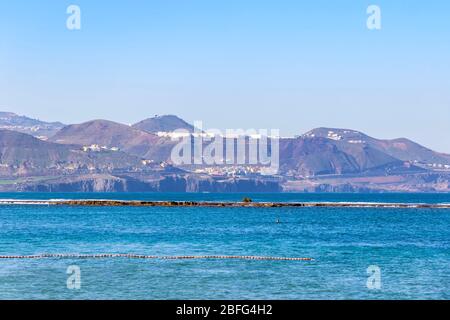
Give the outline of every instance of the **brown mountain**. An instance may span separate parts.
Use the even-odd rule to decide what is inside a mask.
[[[154,116],[156,117],[146,119],[133,125],[134,128],[145,131],[150,133],[167,132],[172,132],[179,129],[187,130],[189,132],[194,132],[194,127],[190,124],[174,115],[165,115],[163,116]]]
[[[11,175],[43,174],[51,172],[60,174],[87,170],[94,171],[98,170],[113,171],[111,170],[137,168],[142,165],[140,159],[119,151],[100,150],[96,152],[82,150],[79,146],[73,145],[64,145],[43,141],[32,136],[12,131],[4,130],[0,130],[0,175],[4,176]]]
[[[354,153],[365,148],[369,148],[377,150],[399,160],[406,161],[424,166],[435,164],[450,165],[450,155],[448,155],[436,152],[407,139],[403,138],[388,140],[376,139],[358,131],[347,129],[325,128],[317,128],[305,134],[303,137],[319,137],[327,139],[340,150],[350,153]]]
[[[393,170],[397,170],[413,169],[418,170],[414,167],[404,168],[404,161],[397,159],[369,146],[355,146],[351,148],[340,148],[332,141],[328,139],[319,137],[300,137],[295,139],[284,139],[280,141],[280,168],[282,174],[295,175],[299,175],[304,177],[324,175],[337,175],[387,173]]]
[[[95,120],[80,124],[70,125],[62,129],[51,138],[50,141],[61,144],[73,144],[85,146],[97,145],[101,147],[116,148],[126,153],[150,160],[162,161],[166,160],[171,150],[167,151],[171,145],[170,140],[165,138],[161,138],[155,135],[126,125],[105,120]]]

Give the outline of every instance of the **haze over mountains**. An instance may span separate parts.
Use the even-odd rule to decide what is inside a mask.
[[[450,192],[450,155],[436,152],[407,139],[380,140],[350,129],[316,128],[298,137],[280,139],[280,170],[276,176],[264,176],[259,165],[220,165],[174,166],[170,158],[171,151],[177,142],[171,139],[173,130],[182,129],[192,133],[195,127],[175,116],[159,116],[147,119],[131,126],[105,120],[97,120],[66,126],[60,123],[49,123],[9,113],[1,112],[0,117],[0,190],[7,191],[23,190],[28,191],[142,191],[242,192],[315,191],[381,192],[385,191]]]
[[[64,124],[57,122],[51,123],[45,122],[38,120],[33,119],[23,116],[19,116],[14,113],[8,112],[0,112],[0,129],[11,130],[29,134],[35,136],[40,137],[45,139],[55,134],[59,130],[64,127]]]

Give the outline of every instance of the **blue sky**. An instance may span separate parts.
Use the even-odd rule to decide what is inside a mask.
[[[98,118],[130,123],[158,114],[176,114],[189,121],[202,120],[206,128],[279,128],[284,135],[300,134],[319,126],[353,128],[381,138],[408,137],[436,150],[450,153],[450,1],[389,1],[331,0],[327,1],[273,0],[162,0],[104,1],[100,0],[42,1],[15,0],[0,2],[0,109],[47,120],[60,120],[66,123],[76,123]],[[382,13],[382,30],[376,31],[366,29],[366,9],[371,4],[379,5]],[[70,31],[66,29],[67,7],[71,4],[80,5],[82,30]]]

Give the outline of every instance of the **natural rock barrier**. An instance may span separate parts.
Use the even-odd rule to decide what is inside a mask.
[[[0,255],[0,259],[6,260],[21,259],[27,260],[28,259],[104,259],[119,258],[157,260],[196,260],[203,259],[222,260],[226,259],[243,260],[255,260],[278,261],[311,261],[315,260],[311,258],[291,257],[281,257],[259,256],[237,256],[215,255],[207,256],[209,255],[199,256],[157,256],[149,255],[127,254],[41,254],[39,255]]]
[[[450,204],[414,203],[387,203],[365,202],[209,202],[205,201],[201,202],[193,201],[135,201],[113,200],[0,200],[0,205],[48,205],[71,206],[106,207],[120,207],[124,206],[129,207],[235,207],[258,208],[272,208],[295,207],[324,207],[347,208],[406,208],[404,209],[419,208],[450,209]]]

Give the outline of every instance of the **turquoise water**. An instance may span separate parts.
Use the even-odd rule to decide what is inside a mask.
[[[312,257],[314,261],[172,260],[131,260],[123,258],[99,260],[56,259],[40,260],[0,260],[0,299],[285,299],[450,299],[450,210],[442,209],[298,208],[133,208],[117,207],[109,208],[26,206],[0,206],[0,255],[22,255],[44,253],[132,253],[167,256],[182,255],[253,255],[299,257]],[[164,200],[240,200],[246,195],[257,201],[341,201],[450,203],[450,195],[443,194],[409,195],[404,194],[366,195],[346,194],[276,194],[272,195],[156,194],[1,194],[0,199],[43,199],[82,198]],[[368,275],[366,271],[371,264],[381,268],[381,290],[369,290],[366,285]],[[71,265],[79,266],[81,273],[81,289],[68,290],[66,269]]]

